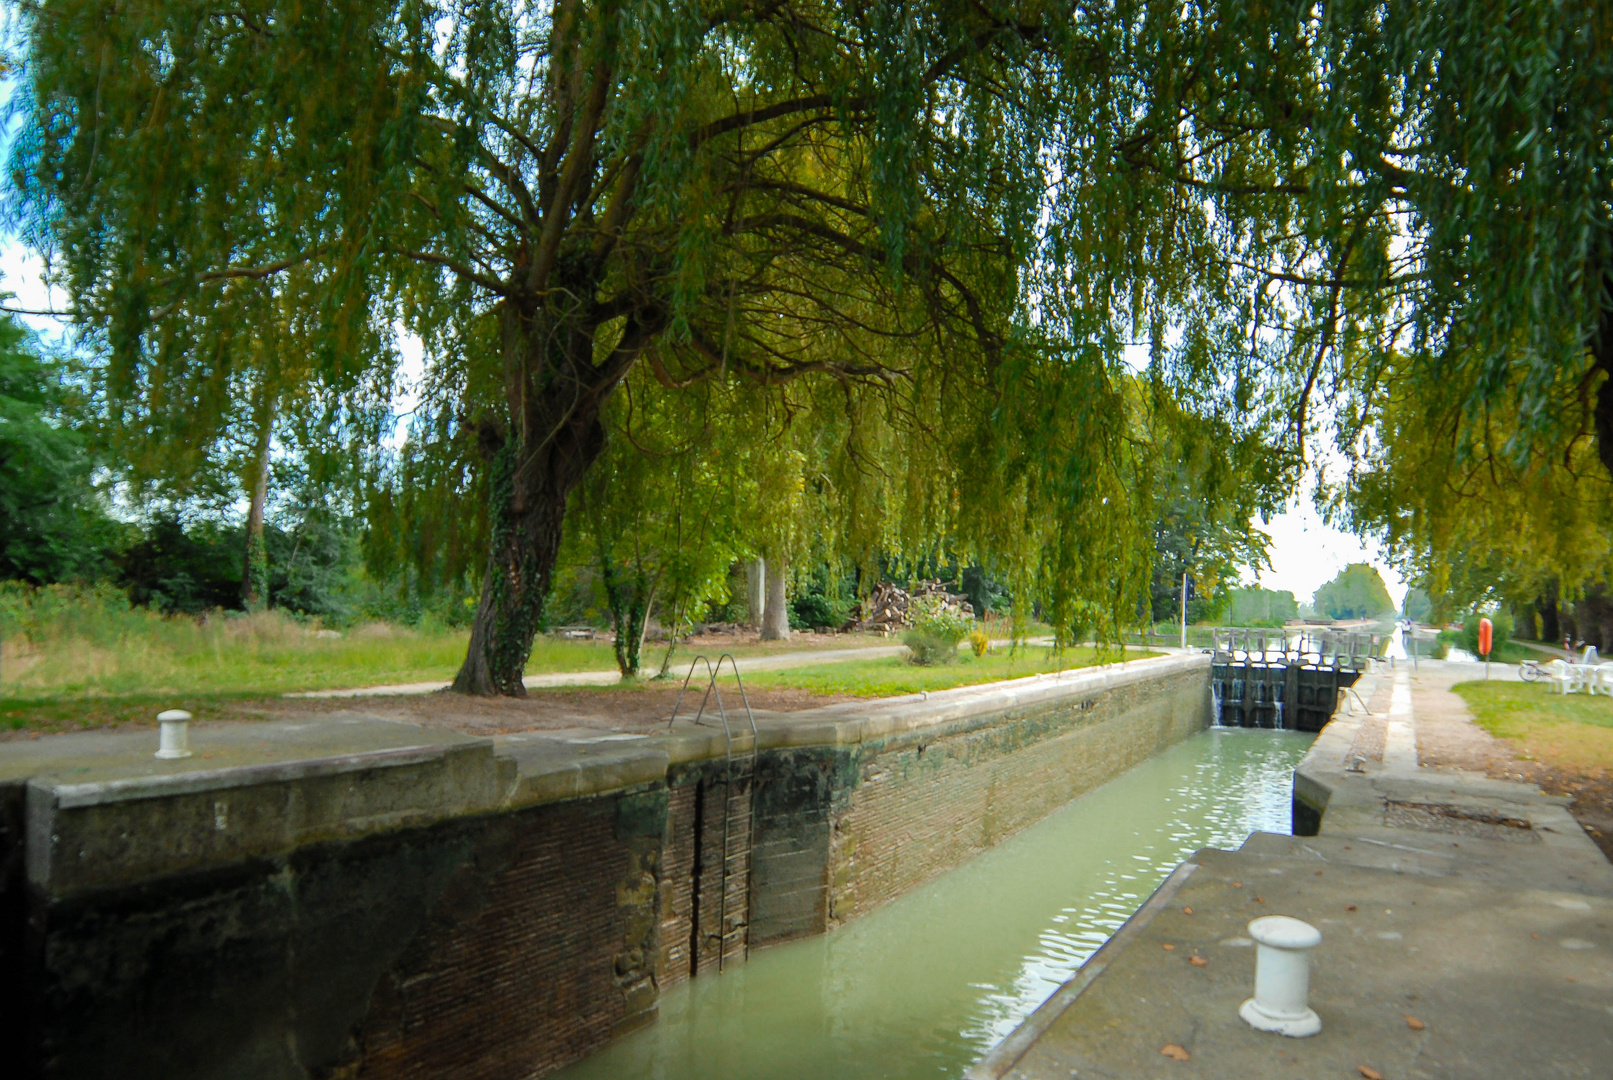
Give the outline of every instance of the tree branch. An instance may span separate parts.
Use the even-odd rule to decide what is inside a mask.
[[[405,249],[396,249],[397,254],[413,260],[441,266],[465,279],[486,289],[502,297],[512,296],[512,290],[505,284],[455,260],[434,253]]]

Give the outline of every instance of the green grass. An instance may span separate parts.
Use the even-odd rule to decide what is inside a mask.
[[[1453,688],[1467,703],[1477,724],[1489,733],[1518,745],[1526,756],[1569,771],[1584,773],[1613,769],[1613,697],[1581,694],[1561,695],[1548,692],[1543,684],[1527,684],[1493,680],[1460,683]]]
[[[295,621],[277,610],[249,615],[214,613],[206,617],[168,616],[133,606],[114,589],[55,586],[39,589],[0,583],[0,727],[46,729],[101,726],[145,718],[161,708],[186,708],[201,717],[213,716],[233,702],[293,691],[344,688],[389,683],[448,681],[462,662],[469,634],[462,629],[404,628],[374,622],[338,632]],[[529,671],[591,670],[615,666],[610,644],[539,639]]]
[[[1061,658],[1043,646],[1022,647],[1012,656],[1007,649],[1000,649],[980,658],[964,653],[955,664],[921,667],[908,662],[904,657],[885,657],[800,667],[776,671],[757,671],[744,676],[747,687],[772,689],[795,688],[825,695],[880,697],[946,689],[1082,667],[1123,659],[1116,648],[1102,652],[1086,647],[1066,650]],[[1123,658],[1130,661],[1154,654],[1128,648]]]
[[[292,691],[449,680],[463,660],[469,634],[459,629],[411,629],[371,623],[340,634],[300,624],[276,612],[210,618],[204,624],[189,618],[166,619],[143,612],[116,633],[90,635],[56,633],[41,641],[8,639],[0,672],[0,699],[88,698],[154,694],[270,695]],[[590,670],[614,667],[614,656],[608,643],[538,640],[527,669],[531,672]]]

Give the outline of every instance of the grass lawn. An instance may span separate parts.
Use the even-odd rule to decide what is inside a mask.
[[[1613,772],[1613,697],[1581,694],[1563,695],[1548,692],[1543,685],[1496,681],[1477,681],[1458,684],[1453,688],[1467,703],[1479,726],[1492,734],[1518,744],[1527,756],[1559,769],[1580,773]]]
[[[147,720],[163,708],[185,708],[201,719],[219,716],[234,702],[297,691],[450,680],[463,660],[469,632],[455,629],[417,630],[381,624],[364,625],[338,635],[300,624],[276,612],[198,620],[163,617],[138,609],[96,618],[58,620],[34,640],[15,634],[6,640],[0,658],[0,728],[60,730]],[[531,672],[613,669],[614,653],[608,643],[538,639],[527,670]]]
[[[1101,652],[1089,647],[1067,649],[1060,657],[1044,646],[1021,647],[1014,655],[1004,647],[979,658],[964,652],[954,664],[923,667],[911,664],[903,657],[897,656],[839,662],[774,671],[758,671],[745,675],[745,685],[760,688],[797,688],[827,695],[836,694],[867,697],[880,697],[939,690],[1095,665],[1104,662],[1138,659],[1155,654],[1129,647],[1122,658],[1117,648]]]

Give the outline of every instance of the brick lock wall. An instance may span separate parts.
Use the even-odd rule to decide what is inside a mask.
[[[697,778],[670,788],[669,796],[668,827],[660,887],[660,954],[656,971],[657,985],[662,991],[690,977],[691,916],[693,896],[695,810],[700,786]]]
[[[656,995],[653,968],[660,945],[657,909],[663,817],[638,835],[624,825],[620,799],[593,799],[520,813],[488,822],[491,829],[509,828],[492,874],[466,873],[459,889],[450,889],[431,920],[377,987],[361,1032],[362,1060],[355,1074],[362,1077],[447,1077],[496,1080],[539,1076],[584,1055],[628,1029],[653,1018]]]
[[[667,839],[661,884],[660,921],[660,953],[656,983],[663,990],[691,976],[691,945],[698,951],[698,975],[717,973],[720,930],[724,825],[728,788],[722,780],[722,766],[707,766],[673,777],[670,793]],[[730,926],[749,924],[751,893],[743,876],[729,883],[726,909]],[[741,867],[751,859],[751,835],[744,824],[731,836],[732,866]],[[738,785],[735,808],[742,820],[748,817],[752,794],[748,785]],[[692,935],[692,918],[699,915],[700,935]],[[741,950],[730,940],[729,960]],[[699,860],[698,886],[696,872],[696,856]],[[697,821],[701,836],[696,844]]]
[[[666,784],[297,849],[281,857],[54,904],[30,913],[30,952],[46,958],[33,1008],[45,1076],[117,1075],[133,1080],[223,1076],[432,1077],[515,1080],[542,1076],[654,1018],[658,993],[692,974],[716,974],[726,796],[720,761],[674,769]],[[750,887],[729,895],[730,924],[744,924],[752,948],[824,931],[920,884],[1205,725],[1209,690],[1201,671],[1110,690],[1085,701],[1004,716],[940,737],[913,735],[861,746],[814,746],[764,752],[757,763],[753,837],[739,836],[734,850],[753,863]]]
[[[903,740],[883,748],[868,748],[860,759],[858,781],[833,812],[829,858],[828,925],[833,926],[862,914],[995,845],[1006,835],[1036,821],[1085,792],[1206,726],[1205,683],[1201,672],[1147,684],[1131,684],[1078,701],[1016,715],[1006,722],[928,741]]]

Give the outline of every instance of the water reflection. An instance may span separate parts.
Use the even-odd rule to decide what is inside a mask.
[[[1281,731],[1217,729],[1190,739],[1068,806],[973,861],[833,934],[758,952],[742,967],[678,987],[662,997],[660,1021],[560,1074],[568,1080],[602,1077],[691,1078],[889,1078],[954,1076],[1010,1031],[1089,957],[1182,859],[1203,846],[1235,848],[1254,830],[1288,832],[1292,770],[1313,736]]]

